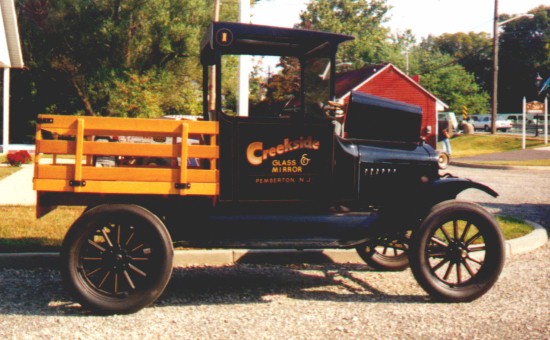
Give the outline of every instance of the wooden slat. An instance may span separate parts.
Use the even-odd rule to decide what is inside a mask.
[[[116,181],[124,180],[129,181],[158,182],[175,182],[179,180],[179,169],[175,168],[136,167],[115,167],[109,168],[85,166],[82,169],[82,176],[83,180],[93,180]],[[41,164],[36,167],[35,177],[43,179],[70,179],[74,173],[74,164],[69,164],[57,165]],[[188,182],[193,182],[214,183],[218,182],[218,170],[188,169]]]
[[[85,186],[80,188],[80,193],[120,194],[139,194],[162,195],[180,195],[180,190],[176,189],[173,183],[161,182],[147,182],[147,183],[136,181],[87,181]],[[54,192],[73,191],[68,180],[34,179],[34,189],[38,191],[50,191]],[[219,187],[217,183],[193,183],[190,189],[183,190],[182,195],[198,195],[211,196],[218,195],[219,191]]]
[[[75,153],[75,170],[73,179],[76,181],[82,181],[82,161],[83,157],[84,135],[84,119],[80,117],[77,121],[77,135]],[[75,186],[75,192],[80,192],[81,186]]]
[[[85,117],[86,123],[86,133],[92,135],[118,135],[131,136],[135,135],[139,136],[152,135],[172,135],[176,136],[181,134],[181,121],[161,119],[117,118],[109,117]],[[68,130],[73,130],[76,132],[78,116],[66,116],[41,114],[39,118],[45,118],[53,119],[53,123],[43,123],[38,126],[44,130],[53,132],[65,131],[61,134],[71,134]],[[184,121],[188,124],[189,134],[218,134],[219,130],[217,122],[209,121],[190,121]]]
[[[154,119],[140,119],[39,115],[39,118],[54,120],[52,123],[41,123],[37,128],[36,151],[40,160],[40,154],[52,154],[54,158],[54,165],[41,164],[36,160],[34,186],[38,192],[69,192],[111,194],[195,195],[216,196],[219,192],[219,173],[216,167],[216,161],[219,157],[219,148],[216,144],[216,136],[219,132],[218,122],[177,121]],[[122,167],[103,168],[90,166],[92,155],[167,158],[172,158],[172,165],[176,165],[176,159],[181,158],[180,167],[169,168],[157,167]],[[112,136],[173,137],[173,142],[169,144],[127,143],[114,142],[110,143],[89,141],[89,136]],[[187,169],[187,158],[199,158],[211,160],[211,169]],[[199,134],[208,135],[210,139],[210,145],[188,145],[187,140]],[[74,155],[75,159],[73,164],[56,164],[55,159],[57,155]],[[72,180],[86,182],[85,186],[72,187],[68,184]],[[190,183],[190,189],[176,189],[176,183]],[[52,132],[53,139],[43,140],[43,131]],[[74,140],[58,140],[59,135],[72,136]],[[177,137],[181,137],[181,143],[177,143]],[[88,165],[81,164],[85,158]]]
[[[123,156],[146,157],[174,158],[180,157],[181,148],[180,143],[176,144],[153,144],[131,143],[115,143],[95,142],[85,141],[83,149],[83,155]],[[64,155],[76,153],[76,141],[52,140],[41,140],[36,142],[37,153],[54,154],[59,154]],[[219,148],[216,146],[202,145],[188,145],[188,157],[199,158],[219,158]]]
[[[187,123],[182,123],[181,130],[181,136],[180,153],[182,161],[180,165],[179,184],[187,184],[188,179],[187,162],[182,160],[187,160],[188,156],[188,127],[189,127]],[[180,194],[183,195],[185,194],[185,190],[189,190],[186,188],[180,188]]]

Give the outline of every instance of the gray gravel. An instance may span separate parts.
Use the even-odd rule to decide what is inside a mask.
[[[391,273],[375,272],[362,265],[289,265],[285,266],[265,265],[240,265],[233,267],[205,268],[177,268],[167,290],[155,305],[132,315],[118,316],[91,316],[82,311],[62,289],[58,271],[44,269],[26,270],[0,269],[0,338],[29,339],[60,337],[69,338],[102,339],[106,337],[129,338],[227,339],[286,338],[304,339],[337,338],[353,339],[370,337],[379,338],[441,339],[456,338],[511,339],[550,339],[550,292],[549,243],[539,250],[515,257],[508,261],[499,281],[485,296],[471,303],[457,304],[434,303],[417,285],[410,271]]]
[[[529,169],[519,170],[503,170],[451,167],[440,173],[449,172],[459,177],[468,178],[477,181],[490,187],[497,191],[500,195],[496,199],[478,190],[468,190],[458,196],[460,198],[475,201],[480,203],[494,213],[517,217],[521,219],[527,219],[540,224],[550,231],[550,170],[533,170]]]
[[[127,338],[230,339],[319,339],[395,338],[416,339],[478,338],[485,339],[550,339],[550,242],[543,247],[530,253],[513,257],[508,261],[498,282],[485,296],[471,303],[459,304],[435,303],[420,289],[409,270],[397,273],[380,273],[359,265],[299,265],[291,266],[261,265],[238,265],[234,267],[204,268],[177,268],[167,289],[156,304],[133,315],[119,316],[96,316],[85,314],[63,289],[58,271],[45,269],[0,269],[0,338],[17,339],[65,338],[102,339],[106,337]],[[478,201],[495,212],[531,219],[550,229],[550,172],[467,169],[449,167],[452,173],[485,183],[502,194],[498,199],[473,191],[466,192],[462,198]]]

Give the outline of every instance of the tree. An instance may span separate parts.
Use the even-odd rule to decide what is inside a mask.
[[[538,73],[545,79],[550,77],[550,6],[539,6],[529,12],[536,16],[532,19],[526,18],[510,22],[502,27],[502,31],[500,35],[499,72],[498,102],[499,112],[521,112],[522,99],[524,95],[529,100],[541,99],[535,86],[535,79]],[[506,20],[508,16],[501,16],[501,20]]]
[[[12,104],[14,136],[31,135],[32,129],[28,122],[34,119],[38,113],[47,112],[70,114],[125,116],[157,116],[165,114],[199,114],[201,110],[201,79],[202,75],[199,57],[200,42],[212,17],[213,0],[158,0],[154,1],[134,0],[23,0],[16,2],[24,57],[27,68],[21,71],[15,71],[12,83]],[[221,12],[222,20],[236,20],[239,0],[225,0]]]
[[[387,21],[385,17],[389,9],[386,0],[313,0],[308,5],[306,10],[300,14],[301,22],[297,25],[299,28],[312,29],[350,35],[355,36],[355,40],[343,44],[339,49],[338,60],[342,62],[352,62],[356,67],[360,67],[367,63],[378,63],[386,60],[388,53],[386,40],[389,30],[381,25]]]
[[[487,112],[488,108],[489,98],[487,92],[483,91],[475,81],[473,74],[468,72],[450,56],[439,52],[426,50],[420,47],[416,47],[411,54],[411,74],[420,74],[420,84],[431,92],[440,99],[449,105],[449,110],[460,113],[462,106],[468,107],[469,111],[473,113],[480,113]]]
[[[447,33],[435,37],[430,35],[421,43],[424,49],[436,51],[449,55],[456,59],[458,63],[464,67],[467,72],[473,73],[478,84],[486,91],[490,91],[492,78],[492,40],[491,35],[485,32],[476,33],[472,32],[466,33],[460,32],[452,34]]]

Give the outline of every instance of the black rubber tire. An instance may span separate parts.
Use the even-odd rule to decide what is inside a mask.
[[[358,254],[368,265],[374,269],[382,271],[403,271],[409,267],[408,250],[408,244],[405,240],[406,236],[400,234],[391,236],[382,236],[374,241],[357,247],[356,250]]]
[[[63,242],[61,254],[61,270],[64,283],[83,307],[99,314],[125,314],[135,312],[153,303],[163,292],[172,274],[173,251],[172,240],[166,228],[160,219],[145,208],[136,205],[108,204],[95,207],[85,212],[70,228]]]
[[[484,127],[484,131],[487,132],[491,131],[490,130],[489,126],[485,125]]]
[[[449,302],[467,302],[477,299],[488,291],[497,280],[503,268],[505,257],[505,250],[504,239],[497,223],[492,215],[480,206],[474,203],[455,200],[451,200],[437,204],[414,233],[410,244],[409,257],[411,269],[420,286],[429,294],[437,300]]]

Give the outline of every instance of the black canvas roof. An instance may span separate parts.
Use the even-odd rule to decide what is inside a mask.
[[[217,54],[254,55],[292,56],[298,57],[307,55],[316,52],[335,52],[339,43],[354,39],[352,36],[316,31],[237,23],[229,22],[215,22],[210,25],[201,45],[201,63],[210,65],[215,63]]]

